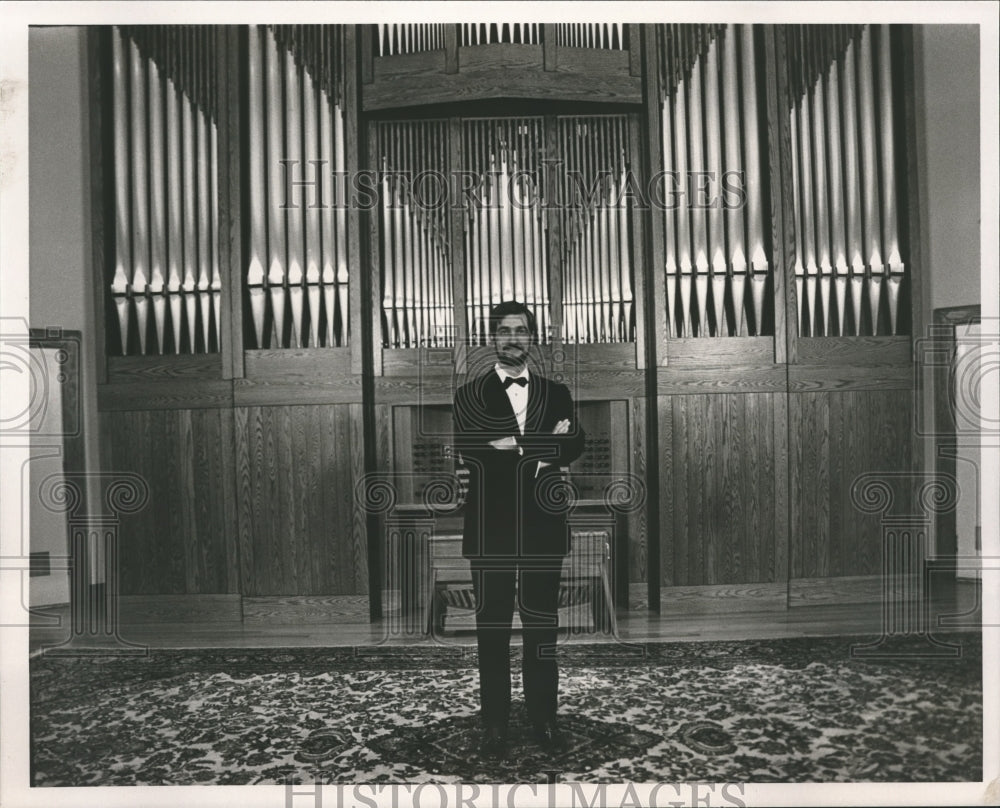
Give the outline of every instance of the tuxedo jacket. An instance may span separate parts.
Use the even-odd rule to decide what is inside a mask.
[[[570,550],[566,518],[566,505],[555,483],[561,475],[560,469],[579,457],[584,448],[585,433],[578,421],[571,395],[564,385],[532,373],[529,378],[524,435],[520,433],[516,416],[497,372],[492,369],[457,389],[454,400],[455,447],[469,473],[469,489],[465,503],[463,555],[471,560],[561,558]],[[512,436],[517,440],[521,450],[499,450],[489,445],[490,441]],[[567,434],[552,435],[556,423],[567,418],[571,424]],[[540,467],[539,460],[549,464]]]

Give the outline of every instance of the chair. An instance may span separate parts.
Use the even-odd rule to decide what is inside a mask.
[[[564,560],[560,585],[559,608],[590,604],[595,630],[609,630],[617,638],[618,630],[609,574],[610,552],[609,534],[605,530],[575,531],[571,537],[571,550]],[[461,555],[462,535],[449,534],[430,537],[427,554],[429,591],[425,600],[424,628],[427,633],[437,634],[443,630],[448,608],[474,610],[476,605],[473,591],[470,562]]]

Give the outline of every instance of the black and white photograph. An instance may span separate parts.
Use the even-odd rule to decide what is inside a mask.
[[[0,501],[0,741],[4,806],[255,805],[294,808],[541,806],[1000,805],[997,628],[1000,624],[1000,352],[998,190],[1000,3],[249,3],[9,3],[0,40]]]

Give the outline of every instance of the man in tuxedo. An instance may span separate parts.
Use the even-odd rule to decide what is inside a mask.
[[[515,595],[523,628],[523,681],[526,710],[536,743],[553,750],[565,745],[556,720],[558,681],[556,650],[558,622],[558,595],[562,562],[570,547],[565,511],[560,508],[553,487],[564,466],[581,456],[585,433],[577,421],[568,387],[528,370],[529,349],[537,342],[537,324],[529,307],[511,300],[492,308],[489,330],[498,361],[491,369],[457,389],[454,400],[455,444],[463,463],[469,468],[469,487],[465,508],[463,555],[471,561],[475,594],[481,713],[484,729],[480,751],[485,757],[505,757],[511,697],[510,641]]]

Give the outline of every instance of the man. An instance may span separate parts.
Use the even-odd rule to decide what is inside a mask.
[[[528,306],[509,300],[494,307],[490,316],[490,336],[498,359],[493,368],[459,388],[454,399],[455,441],[461,460],[470,469],[462,552],[471,562],[475,592],[481,712],[484,728],[480,751],[485,757],[502,758],[506,753],[511,695],[510,640],[515,594],[523,628],[523,681],[526,711],[537,743],[550,750],[565,745],[556,721],[558,673],[555,655],[558,624],[558,594],[562,562],[570,547],[565,515],[552,498],[552,485],[562,467],[579,457],[584,447],[584,431],[577,422],[568,388],[528,370],[529,349],[537,342],[537,323]]]

